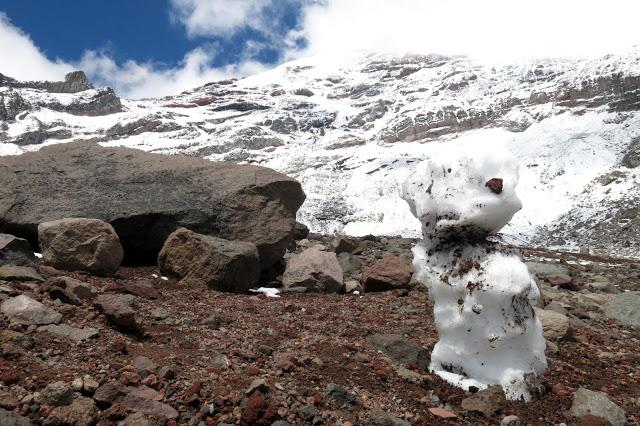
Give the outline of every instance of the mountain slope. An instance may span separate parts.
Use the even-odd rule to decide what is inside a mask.
[[[263,74],[239,80],[215,82],[179,95],[160,99],[120,100],[108,89],[87,89],[71,84],[76,93],[56,93],[39,83],[11,84],[0,78],[0,154],[12,154],[37,149],[43,145],[82,139],[164,153],[185,153],[215,160],[246,161],[270,167],[298,178],[308,196],[298,218],[316,231],[332,232],[417,235],[419,225],[399,197],[396,189],[417,162],[429,157],[432,143],[481,144],[490,150],[504,144],[521,159],[519,194],[525,204],[505,232],[512,241],[525,244],[588,246],[635,256],[640,245],[640,224],[637,213],[639,196],[640,50],[636,49],[626,54],[582,61],[548,60],[522,65],[485,65],[463,57],[425,56],[388,57],[375,55],[346,58],[312,58],[290,62]]]

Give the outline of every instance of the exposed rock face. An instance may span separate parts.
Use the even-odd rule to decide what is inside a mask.
[[[18,238],[12,235],[6,234],[0,234],[0,266],[2,265],[23,266],[34,267],[36,263],[36,258],[28,242],[24,239]]]
[[[408,262],[396,256],[386,256],[370,267],[366,268],[363,273],[362,279],[362,283],[366,292],[393,290],[393,289],[406,288],[409,284],[413,272],[412,268]]]
[[[287,289],[298,288],[304,288],[309,292],[341,292],[343,288],[343,272],[336,256],[335,253],[331,253],[323,252],[314,248],[310,248],[299,254],[292,257],[288,262],[283,277],[283,287]]]
[[[121,264],[124,254],[119,239],[112,226],[98,219],[70,218],[41,223],[38,227],[38,240],[42,252],[44,264],[62,270],[74,271],[79,270],[105,276],[113,275]]]
[[[22,82],[0,74],[0,86],[19,88],[24,88],[39,89],[51,93],[75,93],[92,89],[94,88],[83,71],[75,71],[66,74],[64,81],[53,82],[45,81]]]
[[[0,305],[0,311],[12,321],[24,325],[42,325],[55,324],[60,322],[62,318],[61,314],[37,301],[25,295],[21,295],[7,300]]]
[[[224,162],[216,163],[185,156],[164,156],[126,148],[105,148],[89,143],[80,142],[47,147],[37,152],[0,158],[0,229],[28,239],[33,246],[37,246],[36,230],[39,223],[70,217],[96,218],[111,223],[124,246],[125,260],[154,263],[167,235],[182,226],[203,234],[229,239],[253,242],[259,249],[262,267],[270,266],[282,257],[291,239],[295,224],[295,215],[305,196],[298,182],[272,170],[252,165],[241,166]]]
[[[166,275],[181,277],[181,283],[200,285],[204,284],[215,290],[239,293],[245,293],[250,289],[257,286],[260,276],[260,261],[257,248],[253,243],[238,241],[231,241],[195,233],[182,227],[170,235],[164,245],[158,257],[158,264],[161,272]]]

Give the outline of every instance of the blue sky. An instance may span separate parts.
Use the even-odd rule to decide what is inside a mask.
[[[60,80],[69,71],[83,69],[96,86],[111,86],[122,96],[131,98],[158,97],[178,93],[213,81],[259,73],[289,60],[314,55],[333,62],[337,57],[356,56],[364,52],[397,55],[416,53],[462,54],[493,62],[518,62],[536,60],[543,57],[598,56],[640,45],[636,22],[640,12],[640,1],[608,0],[604,7],[601,0],[538,0],[534,3],[509,0],[278,0],[0,0],[0,73],[22,80]]]
[[[219,52],[211,62],[211,66],[221,66],[236,63],[241,59],[247,42],[268,43],[269,39],[265,34],[249,27],[241,28],[229,36],[225,33],[217,34],[189,34],[175,16],[175,9],[169,0],[103,0],[89,1],[67,0],[46,1],[38,0],[0,1],[0,9],[6,13],[14,25],[22,29],[47,56],[68,61],[77,60],[82,52],[89,50],[106,52],[117,62],[132,60],[140,62],[152,62],[170,67],[178,65],[186,53],[202,45],[211,44]],[[290,30],[296,27],[301,7],[301,2],[283,2],[270,30],[279,38],[285,37]],[[281,58],[281,52],[276,48],[265,46],[253,55],[259,62],[267,64],[277,63]]]

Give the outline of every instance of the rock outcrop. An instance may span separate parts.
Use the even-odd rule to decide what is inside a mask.
[[[74,271],[78,270],[104,276],[113,275],[121,264],[123,257],[123,250],[118,237],[112,226],[98,219],[74,218],[68,218],[38,224],[38,240],[43,257],[44,264],[60,270]]]
[[[88,79],[83,71],[73,71],[65,75],[64,81],[31,81],[23,82],[7,76],[0,74],[0,87],[25,88],[37,89],[52,93],[75,93],[87,90],[93,89],[94,87]]]
[[[0,158],[0,230],[28,239],[33,246],[37,246],[37,227],[40,223],[70,217],[96,218],[111,223],[124,246],[125,261],[155,263],[158,254],[168,235],[179,227],[187,227],[195,232],[227,239],[253,242],[259,250],[262,267],[268,267],[281,259],[293,235],[296,212],[306,198],[298,181],[266,168],[250,165],[242,166],[224,162],[213,162],[186,156],[166,156],[125,148],[104,148],[86,141],[46,147],[37,152]]]
[[[244,293],[257,286],[260,276],[260,261],[257,248],[253,243],[238,241],[230,241],[223,239],[195,233],[182,227],[170,235],[164,245],[158,257],[159,270],[164,274],[181,278],[181,283],[189,285],[206,285],[212,289],[229,292]]]

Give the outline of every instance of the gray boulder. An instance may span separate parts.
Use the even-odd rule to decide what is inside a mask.
[[[341,292],[344,286],[343,279],[343,272],[335,253],[323,252],[314,248],[310,248],[297,255],[292,256],[287,263],[283,278],[283,286],[285,289],[302,288],[309,292]]]
[[[640,292],[625,292],[612,296],[610,299],[604,306],[605,313],[608,317],[619,320],[625,324],[637,327],[640,327]]]
[[[589,414],[598,417],[605,419],[610,422],[612,426],[624,426],[628,424],[624,410],[610,400],[606,394],[589,390],[581,387],[573,394],[573,403],[570,409],[570,414],[576,417],[581,417]]]
[[[51,146],[18,156],[0,157],[0,230],[27,239],[33,246],[37,246],[37,227],[39,223],[71,217],[80,217],[101,219],[111,224],[120,238],[125,254],[125,261],[153,264],[168,235],[180,227],[185,227],[199,233],[227,239],[253,242],[258,247],[262,268],[269,267],[280,260],[291,240],[294,229],[296,212],[306,198],[299,183],[293,179],[269,169],[257,166],[208,161],[200,158],[154,154],[127,148],[105,148],[92,143],[79,142]]]
[[[30,245],[27,240],[7,234],[0,234],[0,265],[23,266],[34,267],[37,261]]]
[[[230,241],[223,239],[195,233],[182,227],[170,235],[164,245],[158,257],[159,270],[164,274],[181,278],[181,283],[192,284],[203,284],[215,290],[239,293],[245,293],[258,284],[260,276],[260,261],[258,251],[254,243],[239,241]]]
[[[98,219],[74,218],[67,218],[38,224],[38,239],[42,252],[44,264],[62,270],[74,271],[79,270],[103,276],[113,275],[121,264],[123,257],[123,250],[118,237],[112,226]]]
[[[25,325],[42,325],[55,324],[60,322],[62,318],[61,314],[41,303],[25,295],[19,295],[3,302],[0,306],[0,311],[10,319],[10,321]]]

